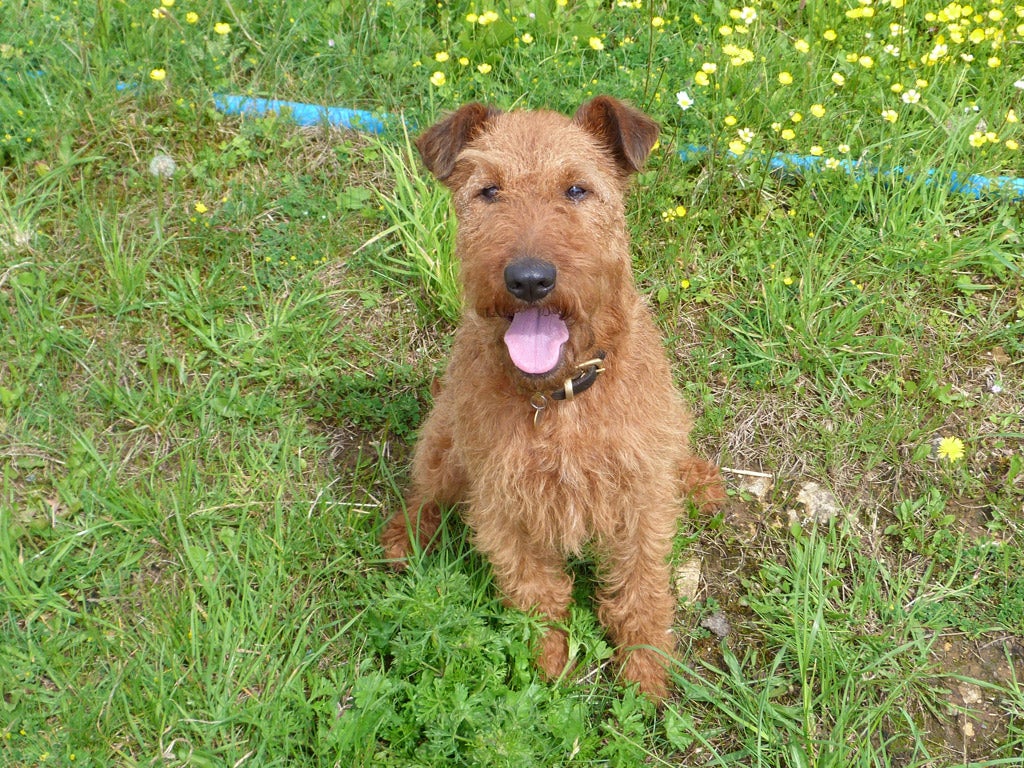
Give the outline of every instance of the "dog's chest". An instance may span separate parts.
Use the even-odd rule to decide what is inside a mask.
[[[467,469],[473,489],[470,513],[498,514],[515,522],[539,541],[567,553],[580,553],[588,541],[596,537],[611,537],[641,505],[647,478],[656,477],[664,468],[654,466],[657,455],[623,438],[620,432],[565,418],[566,413],[556,413],[535,425],[532,421],[503,432],[467,435]]]

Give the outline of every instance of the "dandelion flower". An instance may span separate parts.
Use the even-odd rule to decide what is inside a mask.
[[[685,111],[694,105],[694,101],[685,90],[677,93],[676,98],[677,103],[681,110]]]
[[[194,208],[197,213],[203,214],[207,212],[208,210],[207,206],[203,202],[199,201],[194,204]]]
[[[150,78],[155,81],[163,81],[166,77],[166,70],[162,68],[154,68],[149,74]]]
[[[602,41],[599,37],[593,36],[595,37],[590,37],[588,43],[590,48],[596,51],[600,51],[604,49],[604,45]]]
[[[963,441],[957,437],[943,437],[939,442],[937,452],[939,458],[947,460],[952,463],[964,457],[965,453],[965,449]]]
[[[164,153],[157,153],[151,160],[148,166],[149,173],[158,178],[169,178],[176,172],[176,163],[172,157]]]
[[[224,36],[228,35],[231,31],[231,25],[225,22],[219,22],[214,25],[214,32],[219,35]]]

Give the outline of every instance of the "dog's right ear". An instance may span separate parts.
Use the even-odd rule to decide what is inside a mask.
[[[450,176],[454,169],[457,157],[465,146],[478,135],[487,122],[500,114],[500,110],[477,103],[471,103],[463,106],[455,112],[423,133],[415,142],[425,165],[442,183]]]

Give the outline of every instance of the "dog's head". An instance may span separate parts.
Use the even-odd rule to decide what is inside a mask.
[[[637,109],[603,95],[583,104],[572,118],[548,111],[503,112],[478,104],[467,104],[425,132],[416,142],[426,167],[452,190],[458,225],[457,247],[467,310],[493,324],[495,339],[513,373],[538,387],[562,378],[577,362],[592,356],[597,348],[610,349],[624,326],[635,298],[622,199],[631,176],[641,168],[658,136],[658,124]]]

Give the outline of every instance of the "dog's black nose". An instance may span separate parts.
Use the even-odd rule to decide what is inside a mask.
[[[504,277],[507,290],[518,299],[532,303],[538,301],[547,295],[554,289],[556,280],[556,267],[549,262],[535,258],[527,257],[512,262],[504,269]]]

